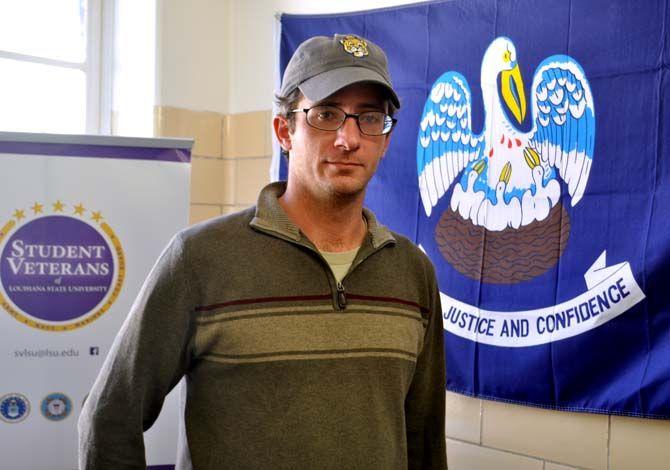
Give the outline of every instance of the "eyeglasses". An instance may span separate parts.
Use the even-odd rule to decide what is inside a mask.
[[[370,136],[375,136],[384,135],[390,133],[397,121],[389,115],[383,112],[375,111],[371,111],[355,114],[349,114],[338,108],[333,106],[327,106],[321,105],[308,108],[291,110],[291,113],[296,113],[305,112],[307,123],[312,127],[320,130],[329,131],[335,131],[342,127],[346,119],[350,117],[355,119],[359,129],[362,134]]]

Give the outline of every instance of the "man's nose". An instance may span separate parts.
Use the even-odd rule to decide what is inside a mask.
[[[341,127],[337,131],[337,136],[335,142],[335,146],[340,146],[350,151],[358,149],[360,145],[361,134],[358,125],[356,117],[352,116],[347,116]]]

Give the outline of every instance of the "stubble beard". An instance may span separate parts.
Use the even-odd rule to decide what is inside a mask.
[[[343,190],[338,188],[334,188],[330,191],[329,198],[333,204],[338,205],[347,205],[364,198],[367,186],[367,184],[362,187]]]
[[[364,198],[369,180],[360,180],[355,176],[348,177],[344,175],[337,175],[329,177],[324,174],[324,180],[321,185],[321,194],[335,204],[347,204],[358,200]]]

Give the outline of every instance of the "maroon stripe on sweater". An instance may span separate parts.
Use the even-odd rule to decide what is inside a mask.
[[[333,297],[329,294],[325,295],[317,295],[295,296],[273,297],[244,299],[196,307],[195,310],[197,312],[213,310],[230,306],[242,305],[258,303],[285,302],[304,301],[325,300],[329,300]]]

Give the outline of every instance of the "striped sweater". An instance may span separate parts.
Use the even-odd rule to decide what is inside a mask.
[[[339,284],[314,246],[287,217],[276,200],[285,188],[281,182],[265,187],[255,208],[194,226],[175,236],[148,277],[101,370],[79,419],[81,469],[139,469],[145,466],[142,432],[149,428],[159,414],[165,396],[185,375],[184,416],[176,469],[365,469],[446,468],[444,427],[445,367],[439,297],[432,265],[412,243],[378,224],[373,214],[365,209],[369,233],[345,278]]]

